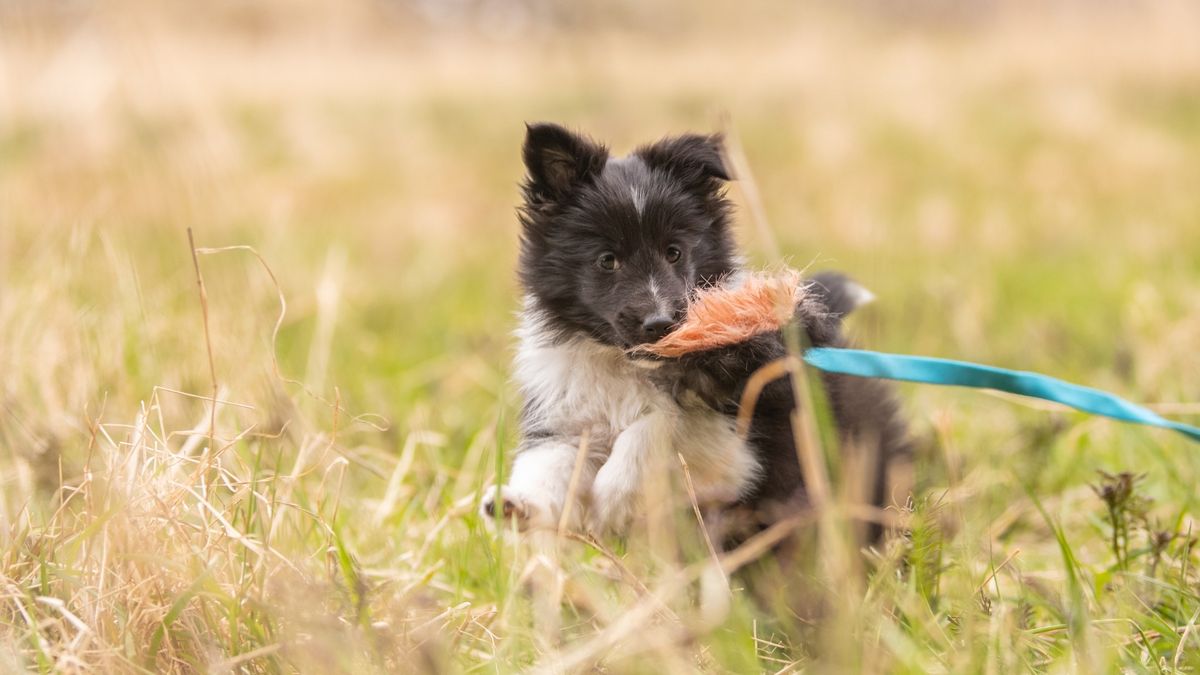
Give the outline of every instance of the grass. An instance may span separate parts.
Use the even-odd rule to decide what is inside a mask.
[[[903,385],[900,390],[918,445],[915,494],[890,512],[902,532],[879,550],[860,552],[846,545],[851,513],[835,498],[796,574],[775,580],[777,602],[754,600],[745,580],[771,577],[773,563],[748,554],[725,606],[687,498],[659,507],[627,541],[528,540],[490,531],[474,511],[479,492],[512,459],[519,397],[506,378],[519,293],[513,275],[521,121],[554,118],[589,130],[621,150],[665,132],[714,128],[726,115],[751,167],[781,258],[849,271],[878,293],[879,303],[851,320],[861,342],[878,349],[978,360],[1103,387],[1189,420],[1200,412],[1200,140],[1200,71],[1193,9],[1181,3],[1031,15],[1017,6],[928,24],[866,9],[835,13],[780,5],[731,17],[704,2],[679,11],[585,6],[578,14],[528,15],[522,33],[505,33],[503,17],[367,5],[337,12],[324,4],[203,9],[131,4],[115,9],[0,7],[5,106],[0,128],[0,652],[5,670],[163,672],[387,671],[842,672],[1193,672],[1200,664],[1200,559],[1195,552],[1200,453],[1175,436],[993,395]],[[742,207],[740,235],[755,265],[779,260]],[[208,300],[201,305],[187,229],[192,228]],[[796,600],[824,608],[816,618],[791,615]]]

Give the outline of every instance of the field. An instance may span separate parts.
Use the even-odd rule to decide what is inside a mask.
[[[860,345],[1037,371],[1111,391],[1192,424],[1200,421],[1200,18],[1196,3],[903,3],[848,3],[839,10],[777,1],[731,9],[720,3],[327,2],[259,3],[0,3],[0,669],[77,672],[582,672],[1196,672],[1200,667],[1200,446],[1169,432],[1135,427],[1009,396],[907,385],[898,388],[916,442],[915,493],[889,510],[896,534],[875,551],[853,547],[848,496],[817,513],[805,574],[776,580],[781,600],[803,595],[824,609],[812,619],[752,599],[738,573],[722,596],[686,496],[666,506],[625,541],[597,541],[575,534],[535,541],[492,530],[475,512],[480,493],[510,461],[520,400],[507,375],[520,292],[514,277],[522,122],[552,119],[589,132],[620,152],[669,132],[726,130],[742,171],[730,190],[751,264],[844,269],[879,296],[849,323]],[[770,568],[748,549],[723,561]]]

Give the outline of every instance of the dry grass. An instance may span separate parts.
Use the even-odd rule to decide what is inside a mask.
[[[776,2],[730,16],[721,5],[596,5],[511,16],[486,3],[461,14],[401,3],[341,7],[317,3],[0,6],[0,659],[5,670],[198,671],[729,671],[998,672],[1018,670],[1192,672],[1200,665],[1200,562],[1194,550],[1200,453],[1173,435],[967,392],[901,389],[920,444],[914,499],[882,515],[853,507],[854,457],[811,468],[829,476],[828,509],[765,534],[713,563],[676,458],[663,460],[665,500],[628,541],[596,541],[573,532],[535,542],[490,532],[474,513],[479,490],[507,465],[519,400],[506,379],[513,311],[517,150],[524,119],[558,119],[586,129],[621,149],[669,130],[710,130],[727,118],[758,189],[734,191],[763,226],[743,217],[742,237],[756,263],[842,268],[876,291],[879,305],[854,318],[856,331],[871,347],[1025,367],[1112,390],[1180,416],[1200,411],[1200,18],[1187,2],[1108,7],[979,2],[976,11],[910,17],[868,5],[833,13]],[[820,542],[798,560],[802,574],[775,580],[778,604],[751,599],[745,580],[771,578],[771,563],[758,560],[773,537],[817,524]],[[882,518],[904,531],[881,551],[855,552],[847,542],[859,520]],[[818,620],[789,614],[796,606],[821,607]]]

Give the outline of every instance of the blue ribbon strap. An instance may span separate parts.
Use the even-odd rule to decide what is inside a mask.
[[[1107,392],[1070,383],[1037,373],[1009,370],[983,365],[945,359],[892,354],[861,350],[834,348],[812,348],[804,352],[804,359],[809,365],[824,371],[846,375],[923,383],[992,389],[1061,403],[1084,412],[1129,422],[1174,430],[1200,443],[1200,428],[1163,418],[1149,409],[1136,405]]]

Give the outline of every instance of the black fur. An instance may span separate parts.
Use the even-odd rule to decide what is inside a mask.
[[[727,174],[721,162],[718,137],[683,136],[642,147],[626,158],[610,159],[604,147],[550,123],[529,126],[523,154],[529,175],[523,186],[525,201],[520,213],[523,226],[520,259],[520,278],[524,288],[536,298],[562,336],[584,333],[603,343],[625,348],[650,341],[643,328],[646,321],[662,314],[670,323],[682,319],[688,296],[695,288],[713,283],[735,269],[727,203],[719,188]],[[633,190],[639,193],[645,208],[639,216],[630,197]],[[604,269],[599,260],[607,253],[615,258],[617,269]],[[670,249],[677,246],[680,258],[671,263]],[[657,299],[650,295],[651,280],[659,292]]]
[[[682,318],[689,295],[737,271],[737,257],[730,229],[730,206],[723,193],[730,174],[723,162],[720,136],[683,135],[642,147],[627,157],[613,160],[605,147],[554,124],[529,125],[523,153],[528,175],[523,187],[522,230],[519,276],[560,339],[583,334],[602,343],[624,348],[656,339],[662,331],[648,331],[646,323],[665,312],[672,323]],[[884,505],[887,474],[893,461],[907,453],[905,430],[889,388],[879,381],[823,374],[822,381],[842,442],[872,454],[869,498],[876,505]],[[691,355],[669,362],[648,374],[683,405],[703,404],[725,415],[736,416],[745,383],[757,369],[787,354],[782,336],[775,331],[738,345]],[[742,505],[760,514],[803,502],[803,483],[791,426],[795,404],[790,380],[783,378],[767,386],[756,404],[748,439],[765,471]],[[854,307],[845,277],[832,274],[818,277],[796,309],[796,317],[810,346],[844,346],[840,319]],[[644,206],[639,215],[630,194],[638,193]],[[672,247],[678,248],[679,258],[672,263]]]

